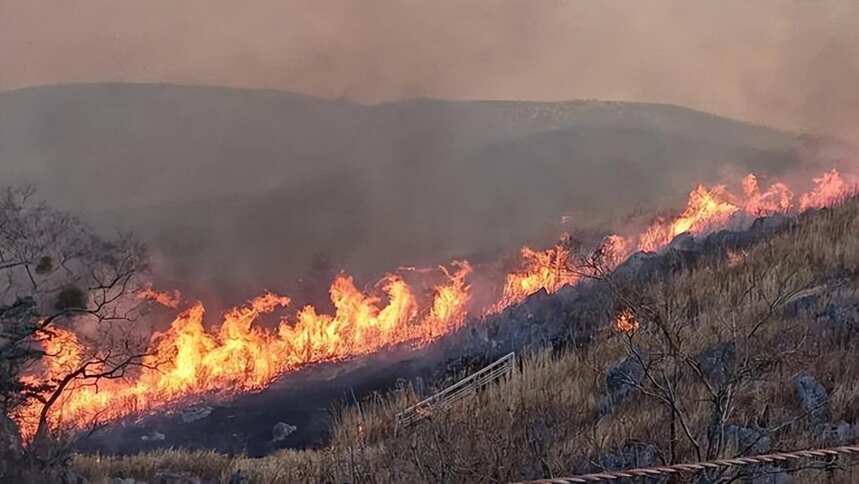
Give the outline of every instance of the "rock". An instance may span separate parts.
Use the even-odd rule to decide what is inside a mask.
[[[825,424],[821,426],[820,431],[821,438],[827,445],[845,445],[854,443],[857,439],[857,426],[842,420],[836,423]]]
[[[630,443],[615,451],[601,455],[596,460],[602,470],[622,470],[635,468],[655,466],[658,462],[658,453],[656,447],[650,444],[636,443]]]
[[[684,233],[679,235],[678,235],[672,240],[668,246],[669,249],[677,250],[682,251],[695,251],[699,249],[694,236],[688,233]]]
[[[246,477],[244,475],[240,469],[230,476],[227,484],[249,484],[250,480]]]
[[[809,375],[802,375],[793,380],[802,409],[809,415],[809,419],[812,424],[816,426],[830,422],[831,418],[831,410],[829,404],[829,397],[824,387],[813,377]]]
[[[701,245],[704,252],[709,253],[721,253],[728,249],[741,247],[750,244],[754,239],[750,233],[746,231],[721,230],[711,234],[705,238]]]
[[[137,484],[137,481],[133,478],[122,478],[116,477],[112,479],[111,478],[110,484]]]
[[[785,472],[783,468],[773,465],[765,465],[754,469],[749,475],[751,478],[747,481],[751,484],[790,484],[794,482],[793,476]]]
[[[70,470],[65,470],[60,474],[59,479],[60,484],[89,484],[88,480],[82,476]]]
[[[712,346],[695,357],[695,359],[700,366],[702,371],[712,384],[713,383],[719,386],[723,385],[727,380],[732,371],[733,366],[736,356],[736,349],[734,343],[724,342]]]
[[[23,449],[17,425],[2,412],[0,412],[0,482],[11,478],[19,473],[21,469],[14,463],[21,462]]]
[[[653,261],[658,259],[659,256],[653,253],[645,252],[637,252],[628,257],[615,271],[616,276],[629,277],[641,277],[644,268],[652,265]]]
[[[200,420],[209,416],[213,411],[212,407],[203,406],[201,407],[197,407],[181,410],[179,413],[181,419],[183,423],[189,423]]]
[[[154,477],[152,484],[203,484],[201,479],[186,473],[159,472]]]
[[[782,310],[784,316],[791,318],[812,317],[816,315],[820,304],[820,298],[819,294],[813,293],[792,300],[786,304]]]
[[[843,303],[830,303],[824,310],[821,318],[833,335],[847,341],[859,331],[859,309],[855,304]]]
[[[297,430],[297,427],[283,422],[279,422],[274,425],[272,430],[273,438],[273,442],[279,442],[285,440],[286,438]]]
[[[163,433],[157,431],[157,430],[153,430],[147,434],[142,436],[141,439],[142,441],[151,442],[160,441],[164,441],[166,437]]]
[[[727,425],[724,434],[727,448],[734,449],[736,454],[745,456],[766,453],[771,450],[771,440],[767,433],[762,429],[758,429],[734,425]]]
[[[752,224],[748,230],[749,233],[759,238],[763,236],[769,235],[787,226],[792,220],[792,218],[783,214],[775,214],[757,218]]]
[[[630,356],[608,370],[606,378],[606,386],[607,394],[600,405],[600,414],[604,416],[612,412],[615,406],[626,398],[629,394],[633,392],[636,384],[640,383],[644,377],[644,368],[635,357]]]

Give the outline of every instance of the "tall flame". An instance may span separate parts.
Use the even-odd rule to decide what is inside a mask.
[[[151,351],[136,379],[101,381],[98,387],[81,385],[63,393],[49,422],[54,429],[82,427],[92,422],[113,420],[131,414],[151,410],[185,398],[215,393],[232,393],[262,389],[283,373],[311,363],[337,360],[375,352],[387,346],[399,344],[424,345],[459,327],[465,320],[465,308],[469,300],[469,286],[464,282],[472,267],[465,262],[455,262],[451,271],[443,267],[445,282],[435,287],[428,309],[422,312],[411,289],[399,276],[389,275],[382,280],[384,299],[366,294],[359,290],[349,276],[339,275],[331,285],[330,294],[335,310],[333,315],[318,314],[311,305],[301,309],[294,322],[282,317],[275,331],[258,325],[260,318],[290,304],[289,298],[268,293],[252,300],[245,306],[229,310],[217,331],[208,331],[203,322],[205,310],[198,302],[180,314],[166,331],[152,336]],[[43,342],[49,358],[40,380],[56,381],[79,368],[84,361],[84,348],[71,331],[57,330],[54,336]],[[40,404],[34,401],[17,415],[25,439],[32,437],[36,429]]]
[[[541,290],[545,290],[549,293],[553,293],[565,285],[574,284],[579,278],[578,274],[569,268],[570,250],[564,244],[563,240],[551,248],[541,251],[537,251],[527,247],[523,247],[520,252],[521,261],[519,270],[507,274],[502,294],[498,302],[487,311],[488,314],[499,312],[507,307],[520,302],[529,296]]]

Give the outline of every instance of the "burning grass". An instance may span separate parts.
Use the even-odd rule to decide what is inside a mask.
[[[583,276],[570,266],[574,257],[572,240],[565,238],[555,246],[542,251],[522,248],[519,266],[507,274],[500,294],[487,307],[472,307],[471,285],[467,279],[473,269],[467,261],[455,261],[440,270],[428,296],[419,291],[400,274],[387,274],[371,289],[361,289],[350,276],[341,273],[332,281],[329,292],[334,314],[321,314],[314,306],[305,306],[287,317],[282,311],[293,303],[289,297],[267,293],[225,313],[217,329],[208,328],[204,321],[205,310],[201,303],[193,303],[176,317],[168,329],[151,337],[137,373],[102,382],[96,386],[73,381],[48,411],[47,422],[52,431],[73,433],[132,415],[137,415],[216,392],[230,395],[261,390],[284,374],[315,363],[337,361],[367,355],[398,344],[424,346],[461,327],[470,315],[496,314],[543,289],[551,294]],[[696,186],[689,194],[687,206],[677,215],[656,219],[641,233],[608,235],[603,245],[613,266],[624,260],[633,248],[649,251],[660,251],[678,234],[702,235],[725,226],[736,219],[746,221],[755,216],[831,205],[845,198],[853,188],[854,180],[833,170],[814,180],[814,188],[797,198],[783,183],[774,183],[763,192],[753,174],[742,180],[742,193],[733,193],[725,186]],[[72,331],[58,330],[64,349],[58,354],[74,353],[73,357],[45,358],[45,364],[25,377],[31,381],[59,381],[80,367],[95,367],[105,357],[81,342]],[[27,442],[34,434],[46,399],[32,399],[15,417]],[[180,294],[162,293],[147,287],[138,297],[175,308],[183,302]],[[275,329],[268,329],[258,322],[280,311],[280,320]]]
[[[151,480],[159,471],[185,472],[223,483],[239,471],[252,482],[505,482],[514,480],[568,475],[597,466],[599,457],[635,442],[653,446],[663,462],[668,455],[670,418],[654,399],[640,394],[614,405],[610,413],[603,413],[607,371],[628,356],[630,337],[646,345],[655,337],[647,321],[631,323],[628,313],[623,332],[608,326],[589,347],[557,354],[548,348],[526,356],[511,378],[406,432],[394,432],[394,414],[420,398],[410,386],[338,410],[330,446],[320,451],[283,452],[261,459],[234,458],[206,452],[167,451],[128,457],[77,456],[74,469],[96,482],[119,475]],[[760,425],[779,428],[770,434],[771,448],[787,450],[821,445],[820,438],[801,409],[791,382],[799,374],[813,375],[829,392],[832,421],[858,422],[859,416],[859,329],[855,320],[847,330],[822,330],[817,316],[839,301],[859,301],[859,200],[854,198],[803,216],[786,230],[751,247],[738,257],[736,253],[662,278],[635,289],[662,308],[687,307],[694,301],[695,315],[676,318],[684,324],[675,328],[688,354],[696,354],[739,334],[751,334],[737,350],[758,359],[779,351],[777,364],[739,386],[729,421],[744,426]],[[703,439],[711,422],[707,388],[693,377],[679,386],[682,409],[694,437]],[[859,469],[844,462],[846,470],[824,473],[810,468],[797,475],[806,481],[857,482]],[[675,463],[699,460],[689,440],[680,438],[673,449]],[[784,309],[814,294],[805,313],[790,313]],[[720,456],[733,455],[737,450],[727,447]]]

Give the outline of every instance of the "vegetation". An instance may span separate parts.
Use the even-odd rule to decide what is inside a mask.
[[[76,437],[65,432],[60,422],[50,422],[50,410],[72,389],[97,384],[104,379],[121,378],[128,367],[142,364],[145,341],[133,337],[138,305],[133,295],[138,274],[145,269],[145,256],[142,246],[126,235],[110,242],[102,239],[73,216],[38,203],[31,188],[10,188],[0,193],[0,443],[0,481],[41,482],[63,472],[71,456],[70,449]],[[90,339],[87,350],[77,353],[64,338],[73,324],[86,328]],[[47,379],[22,378],[23,371],[39,364],[51,370]],[[29,442],[23,447],[19,437],[22,432]]]
[[[596,271],[615,295],[611,312],[629,314],[637,321],[632,332],[606,326],[588,346],[563,350],[541,349],[524,357],[513,377],[407,431],[394,429],[394,414],[420,397],[410,388],[396,390],[338,410],[330,447],[316,451],[284,451],[259,460],[179,450],[124,457],[77,456],[73,469],[96,482],[113,476],[150,480],[162,472],[186,473],[217,482],[241,476],[251,482],[502,482],[568,475],[649,460],[657,464],[687,462],[772,451],[828,446],[857,435],[835,435],[833,422],[859,422],[859,322],[859,200],[851,199],[839,206],[803,215],[786,229],[740,252],[728,252],[643,283]],[[704,475],[703,482],[728,482],[791,471],[803,482],[854,482],[859,476],[855,461],[843,460],[803,464],[797,468],[758,467]],[[808,375],[825,388],[826,398],[810,407],[797,390],[797,378]]]

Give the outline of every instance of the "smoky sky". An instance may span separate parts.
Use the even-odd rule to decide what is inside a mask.
[[[678,1],[454,0],[333,0],[329,1],[265,0],[238,2],[230,0],[158,0],[136,1],[96,0],[0,0],[0,91],[41,84],[114,81],[196,84],[290,90],[313,95],[375,102],[414,97],[471,99],[559,100],[589,98],[673,103],[779,128],[856,138],[859,133],[859,3],[854,0],[800,1],[774,0]]]

